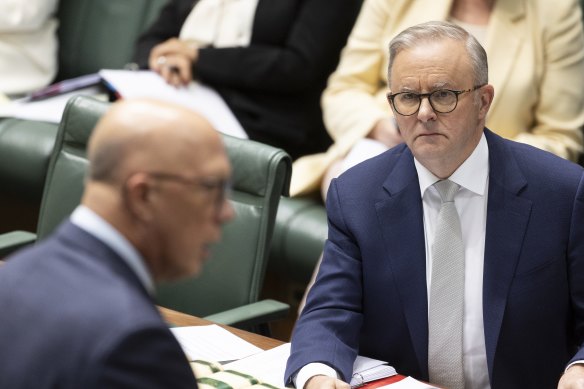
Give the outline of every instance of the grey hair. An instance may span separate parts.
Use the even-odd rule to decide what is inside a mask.
[[[488,70],[487,55],[484,49],[474,36],[461,27],[452,23],[440,21],[430,21],[410,27],[406,29],[393,38],[389,45],[389,55],[388,79],[391,84],[391,73],[394,60],[398,53],[406,49],[412,48],[421,43],[449,39],[466,43],[466,47],[474,75],[473,75],[475,85],[482,85],[488,83]]]

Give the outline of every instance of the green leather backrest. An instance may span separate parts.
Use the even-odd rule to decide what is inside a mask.
[[[60,0],[58,12],[59,23],[59,72],[58,79],[66,79],[81,75],[93,73],[103,68],[121,68],[132,59],[135,47],[136,40],[140,33],[145,30],[154,19],[167,0]]]
[[[291,171],[291,159],[284,151],[260,143],[224,136],[224,141],[233,169],[233,187],[232,202],[237,215],[235,219],[224,227],[222,241],[212,249],[212,258],[205,265],[200,277],[158,287],[158,303],[163,306],[198,316],[205,316],[258,301],[267,265],[272,234],[279,201],[282,194],[287,195]]]
[[[87,166],[86,151],[87,142],[92,130],[99,119],[108,108],[109,104],[86,97],[76,96],[69,101],[63,114],[50,162],[44,188],[37,230],[39,240],[51,233],[73,210],[79,204],[83,190],[83,182]]]
[[[206,263],[203,272],[199,277],[159,288],[158,298],[161,305],[200,316],[204,316],[257,301],[264,277],[277,209],[281,195],[287,195],[291,171],[291,159],[284,151],[256,142],[224,136],[224,143],[233,168],[233,190],[231,198],[237,215],[235,219],[224,227],[222,242],[214,247],[212,259]],[[50,163],[43,196],[37,233],[40,239],[52,232],[58,224],[70,214],[80,201],[83,189],[83,181],[87,166],[86,145],[92,130],[99,119],[110,105],[85,96],[76,96],[69,101],[63,115]]]

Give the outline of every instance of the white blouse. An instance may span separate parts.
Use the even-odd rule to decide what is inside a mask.
[[[254,18],[257,6],[258,0],[199,0],[183,24],[179,37],[181,39],[194,41],[199,47],[212,46],[220,48],[227,47],[248,46],[251,40]]]

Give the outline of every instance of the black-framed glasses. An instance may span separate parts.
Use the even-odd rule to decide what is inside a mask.
[[[231,192],[231,182],[228,180],[220,178],[208,177],[185,177],[177,174],[158,172],[144,172],[149,176],[159,180],[164,180],[176,182],[186,186],[196,187],[196,188],[201,189],[213,195],[214,197],[214,202],[217,212],[220,211],[229,197]]]
[[[460,90],[440,89],[427,93],[401,92],[393,94],[388,94],[387,97],[395,111],[402,116],[411,116],[418,112],[422,99],[427,97],[433,110],[438,113],[450,113],[457,107],[459,95],[465,93],[474,91],[486,85],[485,83],[466,90]]]

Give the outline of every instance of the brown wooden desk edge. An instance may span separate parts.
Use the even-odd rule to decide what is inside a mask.
[[[165,320],[172,325],[177,326],[195,326],[217,324],[210,321],[162,307],[157,307]],[[267,350],[283,344],[285,342],[260,335],[221,324],[218,324],[220,326],[243,339],[264,350]]]

